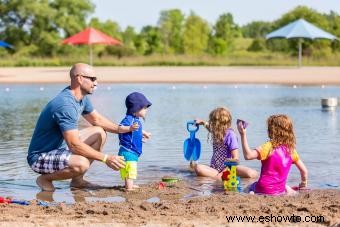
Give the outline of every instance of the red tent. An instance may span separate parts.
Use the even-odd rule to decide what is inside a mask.
[[[119,41],[93,28],[88,28],[83,31],[76,34],[62,41],[63,44],[80,45],[84,44],[90,46],[90,53],[89,60],[90,58],[90,63],[92,66],[92,44],[96,44],[115,45],[119,45],[123,44]]]

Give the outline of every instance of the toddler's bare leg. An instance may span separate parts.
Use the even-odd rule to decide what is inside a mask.
[[[125,189],[129,191],[134,189],[133,179],[127,178],[125,180]]]

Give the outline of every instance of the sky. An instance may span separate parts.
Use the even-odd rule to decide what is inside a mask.
[[[278,19],[282,15],[300,5],[306,6],[322,13],[328,13],[332,10],[340,14],[340,0],[119,0],[92,0],[96,7],[95,12],[92,16],[97,17],[102,21],[109,19],[118,23],[123,30],[128,26],[133,26],[138,32],[143,26],[150,25],[156,26],[162,10],[179,9],[187,16],[192,11],[213,25],[219,16],[224,13],[232,13],[235,23],[241,26],[253,21],[272,21]]]

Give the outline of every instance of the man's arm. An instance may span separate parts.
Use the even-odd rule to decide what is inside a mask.
[[[99,126],[103,128],[106,131],[113,133],[124,133],[133,131],[139,128],[139,126],[138,124],[134,124],[130,126],[120,126],[117,124],[111,121],[100,114],[95,110],[90,113],[82,116],[88,121],[88,122],[95,126]]]
[[[72,129],[74,130],[70,130],[63,132],[63,136],[69,148],[72,152],[74,154],[82,156],[87,158],[93,160],[103,161],[105,157],[105,154],[94,149],[90,146],[83,142],[79,139],[79,131],[76,129]],[[105,163],[111,168],[115,170],[119,170],[120,168],[124,168],[125,164],[125,163],[122,157],[112,155],[108,155],[106,160]]]

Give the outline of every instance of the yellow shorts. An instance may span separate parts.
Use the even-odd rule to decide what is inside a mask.
[[[120,174],[123,181],[124,180],[127,178],[132,179],[136,179],[137,177],[137,161],[126,161],[126,163],[125,168],[121,168],[120,170]]]

